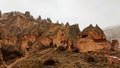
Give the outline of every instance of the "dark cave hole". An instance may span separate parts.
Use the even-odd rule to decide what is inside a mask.
[[[88,37],[88,35],[82,35],[82,38],[84,38]]]
[[[95,59],[93,57],[89,56],[87,59],[87,62],[95,62]]]
[[[59,45],[58,50],[63,51],[67,50],[64,48],[66,47],[61,46],[60,47]]]
[[[56,61],[55,63],[55,60],[51,59],[49,59],[45,61],[44,64],[45,65],[55,65]]]

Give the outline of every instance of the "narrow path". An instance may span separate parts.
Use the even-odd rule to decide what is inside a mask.
[[[57,48],[55,48],[51,50],[44,54],[40,57],[37,59],[40,59],[54,52],[54,50],[55,52]]]
[[[30,57],[26,55],[25,57],[22,57],[9,65],[6,66],[7,68],[11,68],[17,63],[27,58],[28,57]],[[54,48],[54,49],[51,50],[51,49],[43,54],[44,55],[42,55],[38,58],[40,59],[50,54],[56,50],[58,48]]]
[[[18,62],[23,60],[27,58],[29,56],[24,56],[26,57],[22,57],[11,64],[7,66],[7,68],[11,68]]]

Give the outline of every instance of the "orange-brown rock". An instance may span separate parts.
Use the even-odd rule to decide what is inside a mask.
[[[91,24],[83,30],[81,34],[81,38],[85,38],[98,39],[96,40],[101,39],[106,39],[105,35],[101,28],[100,28],[97,24],[94,28]]]
[[[67,37],[64,31],[60,30],[59,30],[55,36],[53,38],[53,45],[57,47],[62,46],[67,47]]]
[[[67,28],[68,28],[66,31],[68,39],[70,39],[75,47],[77,44],[78,39],[77,36],[77,35],[82,32],[80,30],[78,24],[70,25],[69,27],[69,23]],[[67,24],[66,25],[67,27]]]
[[[74,45],[72,41],[70,40],[67,41],[67,46],[68,48],[67,49],[68,51],[72,51],[74,49]]]
[[[110,64],[114,64],[114,65],[119,63],[120,61],[118,57],[107,55],[109,54],[105,54],[105,57],[107,57],[107,59]]]
[[[88,39],[82,38],[83,39],[79,39],[77,46],[77,47],[81,53],[82,52],[95,51],[97,51],[103,49],[110,49],[111,47],[110,43],[106,41],[102,42],[96,42],[92,39]]]
[[[118,50],[118,42],[117,40],[113,40],[111,44],[108,40],[107,41],[105,35],[102,29],[97,25],[94,27],[91,25],[87,27],[81,32],[79,28],[78,24],[70,25],[67,23],[64,25],[63,23],[59,24],[59,22],[55,23],[52,23],[52,21],[50,18],[44,19],[42,19],[39,15],[38,19],[34,19],[30,14],[30,12],[26,11],[28,12],[23,13],[19,12],[15,12],[1,13],[0,11],[0,47],[3,57],[4,60],[9,60],[11,57],[11,55],[13,59],[19,56],[23,56],[24,55],[32,52],[33,51],[38,51],[38,50],[43,48],[44,49],[47,47],[53,46],[60,47],[64,49],[66,49],[70,51],[74,51],[75,47],[77,50],[78,48],[80,52],[97,51],[101,50],[102,49],[107,49]],[[111,60],[110,63],[114,62],[114,61]],[[115,61],[116,64],[118,62],[116,61]]]
[[[27,43],[31,42],[31,45],[36,39],[36,37],[34,36],[23,36],[20,40],[20,44],[18,46],[22,52],[23,54],[28,53],[28,52],[30,48],[29,44]]]
[[[25,14],[26,17],[30,17],[30,12],[28,11],[26,11]]]
[[[37,39],[36,40],[32,45],[30,53],[31,52],[35,52],[40,49],[42,49],[53,46],[53,44],[52,39],[51,39],[47,36],[43,35],[45,36],[41,36]]]
[[[70,26],[68,25],[69,26],[68,29],[68,35],[72,37],[73,36],[75,36],[80,33],[80,30],[78,24],[75,24]],[[66,25],[67,27],[67,24]]]
[[[22,36],[20,47],[23,53],[26,53],[28,50],[29,49],[27,37],[25,35],[23,38]]]
[[[119,44],[118,40],[112,40],[112,45],[111,49],[114,50],[120,50],[119,48]]]
[[[62,28],[60,24],[54,24],[50,25],[50,28],[46,30],[48,31],[44,34],[46,35],[53,36]]]
[[[3,63],[3,56],[1,51],[0,53],[0,65],[4,64]]]
[[[47,36],[40,36],[38,39],[38,40],[40,43],[42,45],[46,47],[48,47],[52,45],[52,39],[51,39]]]

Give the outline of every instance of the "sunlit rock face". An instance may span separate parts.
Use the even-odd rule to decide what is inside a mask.
[[[80,52],[96,51],[103,49],[110,49],[111,47],[111,42],[107,41],[104,33],[101,28],[97,25],[94,27],[91,25],[90,25],[84,29],[79,36],[79,40],[77,44],[77,48],[81,51]]]
[[[80,39],[78,42],[77,47],[81,53],[82,52],[95,51],[97,51],[103,49],[110,49],[111,47],[111,46],[110,42],[106,41],[100,42],[96,42],[92,39],[88,39],[82,38],[84,39]]]
[[[91,25],[87,26],[82,32],[79,28],[78,24],[69,25],[69,23],[66,23],[65,25],[61,23],[60,25],[59,22],[53,23],[51,19],[50,18],[44,19],[40,18],[42,17],[40,16],[36,19],[34,19],[30,12],[26,11],[25,13],[18,12],[14,12],[2,13],[0,11],[0,47],[2,58],[4,58],[6,60],[11,60],[8,58],[16,59],[14,58],[20,57],[33,52],[41,49],[45,49],[48,47],[54,47],[58,48],[61,47],[65,49],[65,50],[72,51],[75,49],[77,49],[81,52],[96,51],[103,49],[107,49],[118,50],[118,44],[117,40],[113,40],[113,42],[112,43],[107,40],[105,35],[101,28],[97,25],[95,27]]]
[[[50,37],[48,36],[42,35],[44,36],[41,36],[36,40],[39,41],[40,44],[46,47],[47,47],[51,46],[52,42],[52,39],[48,38]]]
[[[111,49],[116,51],[120,51],[119,47],[119,43],[118,40],[112,40],[112,45]]]
[[[100,28],[97,24],[94,28],[91,24],[83,30],[81,34],[80,33],[81,38],[89,38],[97,40],[102,40],[106,39],[105,35],[101,28]]]
[[[66,44],[67,40],[67,37],[64,31],[60,30],[59,30],[55,36],[53,38],[53,43],[56,47],[63,46],[67,46],[67,42]]]
[[[71,41],[75,47],[76,47],[78,39],[77,37],[81,32],[79,28],[78,24],[73,24],[75,25],[70,25],[67,30],[66,33],[67,31],[67,36],[70,41],[71,39]]]

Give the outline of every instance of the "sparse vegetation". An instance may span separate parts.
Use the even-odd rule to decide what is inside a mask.
[[[118,47],[118,45],[119,45],[117,40],[113,40],[113,42],[109,42],[109,40],[106,40],[106,37],[102,29],[97,25],[95,27],[91,25],[90,25],[82,31],[80,31],[78,24],[73,25],[69,25],[69,23],[68,22],[65,26],[63,23],[59,24],[59,22],[55,23],[54,24],[50,18],[44,19],[43,20],[40,16],[36,19],[34,19],[32,15],[28,11],[24,13],[16,12],[0,13],[0,60],[0,67],[3,66],[14,68],[120,68],[120,51]],[[113,57],[118,57],[116,58]]]

